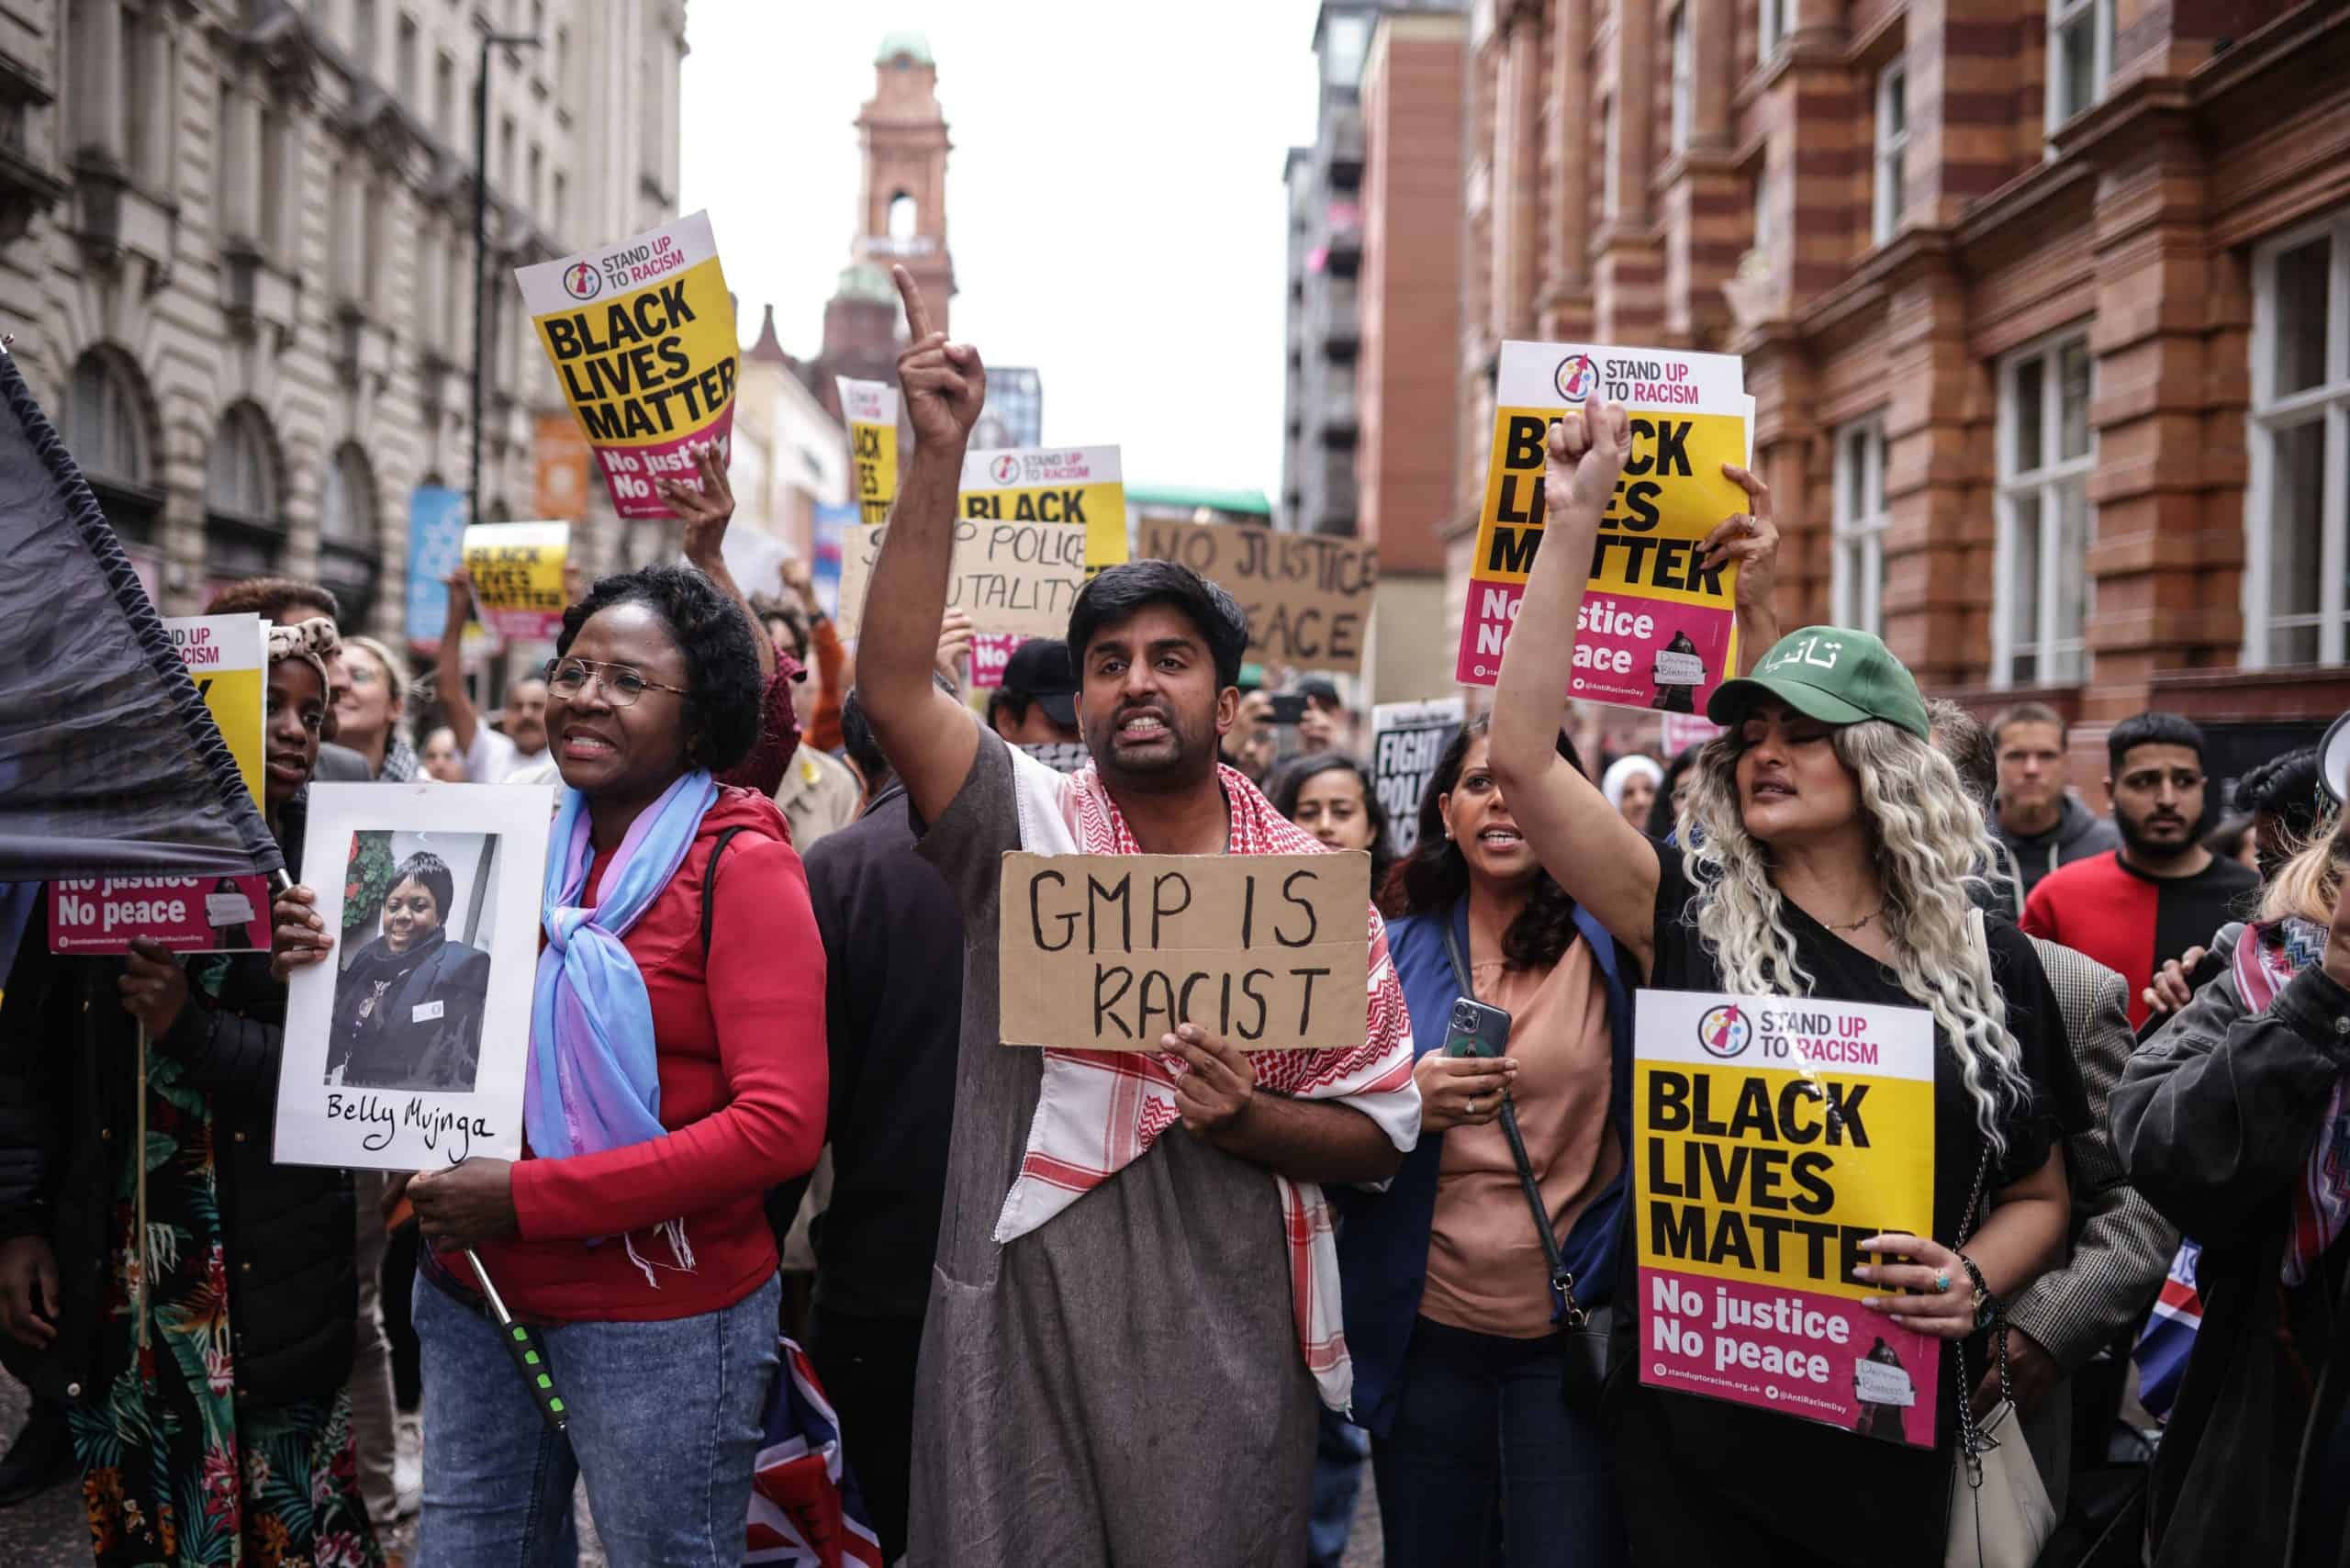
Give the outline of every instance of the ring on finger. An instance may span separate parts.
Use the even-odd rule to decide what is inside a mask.
[[[1946,1271],[1938,1271],[1934,1277],[1934,1286],[1937,1294],[1945,1293],[1950,1289],[1950,1276]]]

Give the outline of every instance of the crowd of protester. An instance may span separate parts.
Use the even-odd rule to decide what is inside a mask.
[[[279,897],[270,955],[57,958],[30,900],[0,1011],[0,1351],[35,1403],[0,1472],[0,1504],[78,1472],[96,1562],[380,1562],[421,1506],[411,1560],[431,1567],[573,1561],[575,1488],[615,1564],[736,1562],[782,1327],[806,1346],[887,1562],[1336,1565],[1368,1478],[1389,1564],[2022,1562],[1965,1490],[2002,1441],[2027,1448],[2056,1532],[2031,1542],[2041,1562],[2336,1564],[2350,1551],[2350,837],[2316,749],[2271,757],[2220,795],[2202,731],[2160,711],[2111,724],[2093,791],[2062,713],[2023,701],[1989,718],[1924,694],[1883,642],[1848,628],[1778,633],[1768,490],[1706,541],[1707,563],[1740,562],[1744,667],[1712,698],[1715,737],[1673,755],[1581,756],[1560,705],[1593,543],[1624,455],[1621,410],[1571,410],[1550,432],[1548,530],[1491,700],[1437,760],[1403,857],[1338,683],[1293,676],[1242,686],[1247,618],[1222,588],[1165,561],[1100,571],[1058,638],[1023,643],[983,702],[968,689],[969,622],[944,607],[957,482],[986,383],[976,352],[932,330],[904,275],[911,339],[898,367],[915,440],[853,659],[801,568],[771,599],[743,594],[719,552],[733,503],[715,453],[664,492],[682,519],[685,560],[576,584],[551,660],[483,712],[464,665],[471,586],[460,571],[432,670],[339,626],[331,593],[279,578],[232,585],[208,609],[270,620],[264,817],[298,867],[310,782],[556,784],[531,1071],[635,1086],[579,1114],[558,1093],[532,1101],[525,1156],[394,1178],[277,1165],[268,1156],[288,977],[336,950],[304,887]],[[1633,1287],[1633,1031],[1641,988],[1886,1003],[1930,1016],[1935,1062],[1931,1225],[1867,1238],[1870,1310],[1947,1346],[1932,1445],[1898,1444],[1643,1383],[1648,1308]],[[1002,854],[1367,852],[1373,892],[1360,1046],[1252,1057],[1189,1022],[1119,1062],[998,1045],[1000,857]],[[450,895],[428,855],[399,867],[368,962],[405,984]],[[467,1250],[541,1338],[576,1414],[557,1435],[513,1372]],[[2155,1397],[2131,1350],[2180,1267],[2201,1316],[2183,1379]],[[400,1474],[403,1405],[421,1412],[422,1492]],[[1498,1021],[1490,1056],[1449,1048],[1477,1011]],[[336,1045],[364,1082],[364,1019]]]

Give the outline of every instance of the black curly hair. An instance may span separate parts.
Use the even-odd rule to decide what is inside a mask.
[[[1106,566],[1080,591],[1069,617],[1067,644],[1071,666],[1082,676],[1086,652],[1093,636],[1104,628],[1123,623],[1151,603],[1171,604],[1192,622],[1210,649],[1219,688],[1237,686],[1249,637],[1246,612],[1222,586],[1203,577],[1180,563],[1152,559]]]
[[[740,608],[699,570],[679,565],[658,565],[599,578],[584,599],[566,608],[555,654],[564,657],[588,620],[603,610],[624,603],[643,604],[662,619],[685,658],[688,691],[681,703],[688,762],[699,768],[722,774],[746,756],[759,739],[764,720],[764,687],[754,631]]]
[[[1448,835],[1438,802],[1457,786],[1471,743],[1487,733],[1490,719],[1481,716],[1465,725],[1443,753],[1424,792],[1417,812],[1418,838],[1412,854],[1397,866],[1387,889],[1399,915],[1446,912],[1470,894],[1470,873],[1464,855]],[[1513,969],[1544,969],[1555,964],[1578,935],[1572,918],[1575,904],[1545,869],[1538,869],[1528,903],[1504,935],[1503,954],[1505,964]],[[1579,773],[1589,775],[1572,740],[1562,729],[1557,738],[1557,754]]]

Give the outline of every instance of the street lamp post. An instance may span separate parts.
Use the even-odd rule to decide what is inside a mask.
[[[487,206],[489,96],[488,86],[492,49],[538,47],[542,41],[536,35],[486,33],[481,37],[476,88],[476,176],[474,215],[475,251],[471,410],[471,465],[469,514],[471,522],[482,523],[482,463],[487,342]]]

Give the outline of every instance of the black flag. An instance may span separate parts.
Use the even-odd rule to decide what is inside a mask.
[[[282,856],[241,777],[233,757],[79,469],[30,395],[11,354],[0,355],[0,881],[20,882],[106,876],[266,875],[283,868]]]

